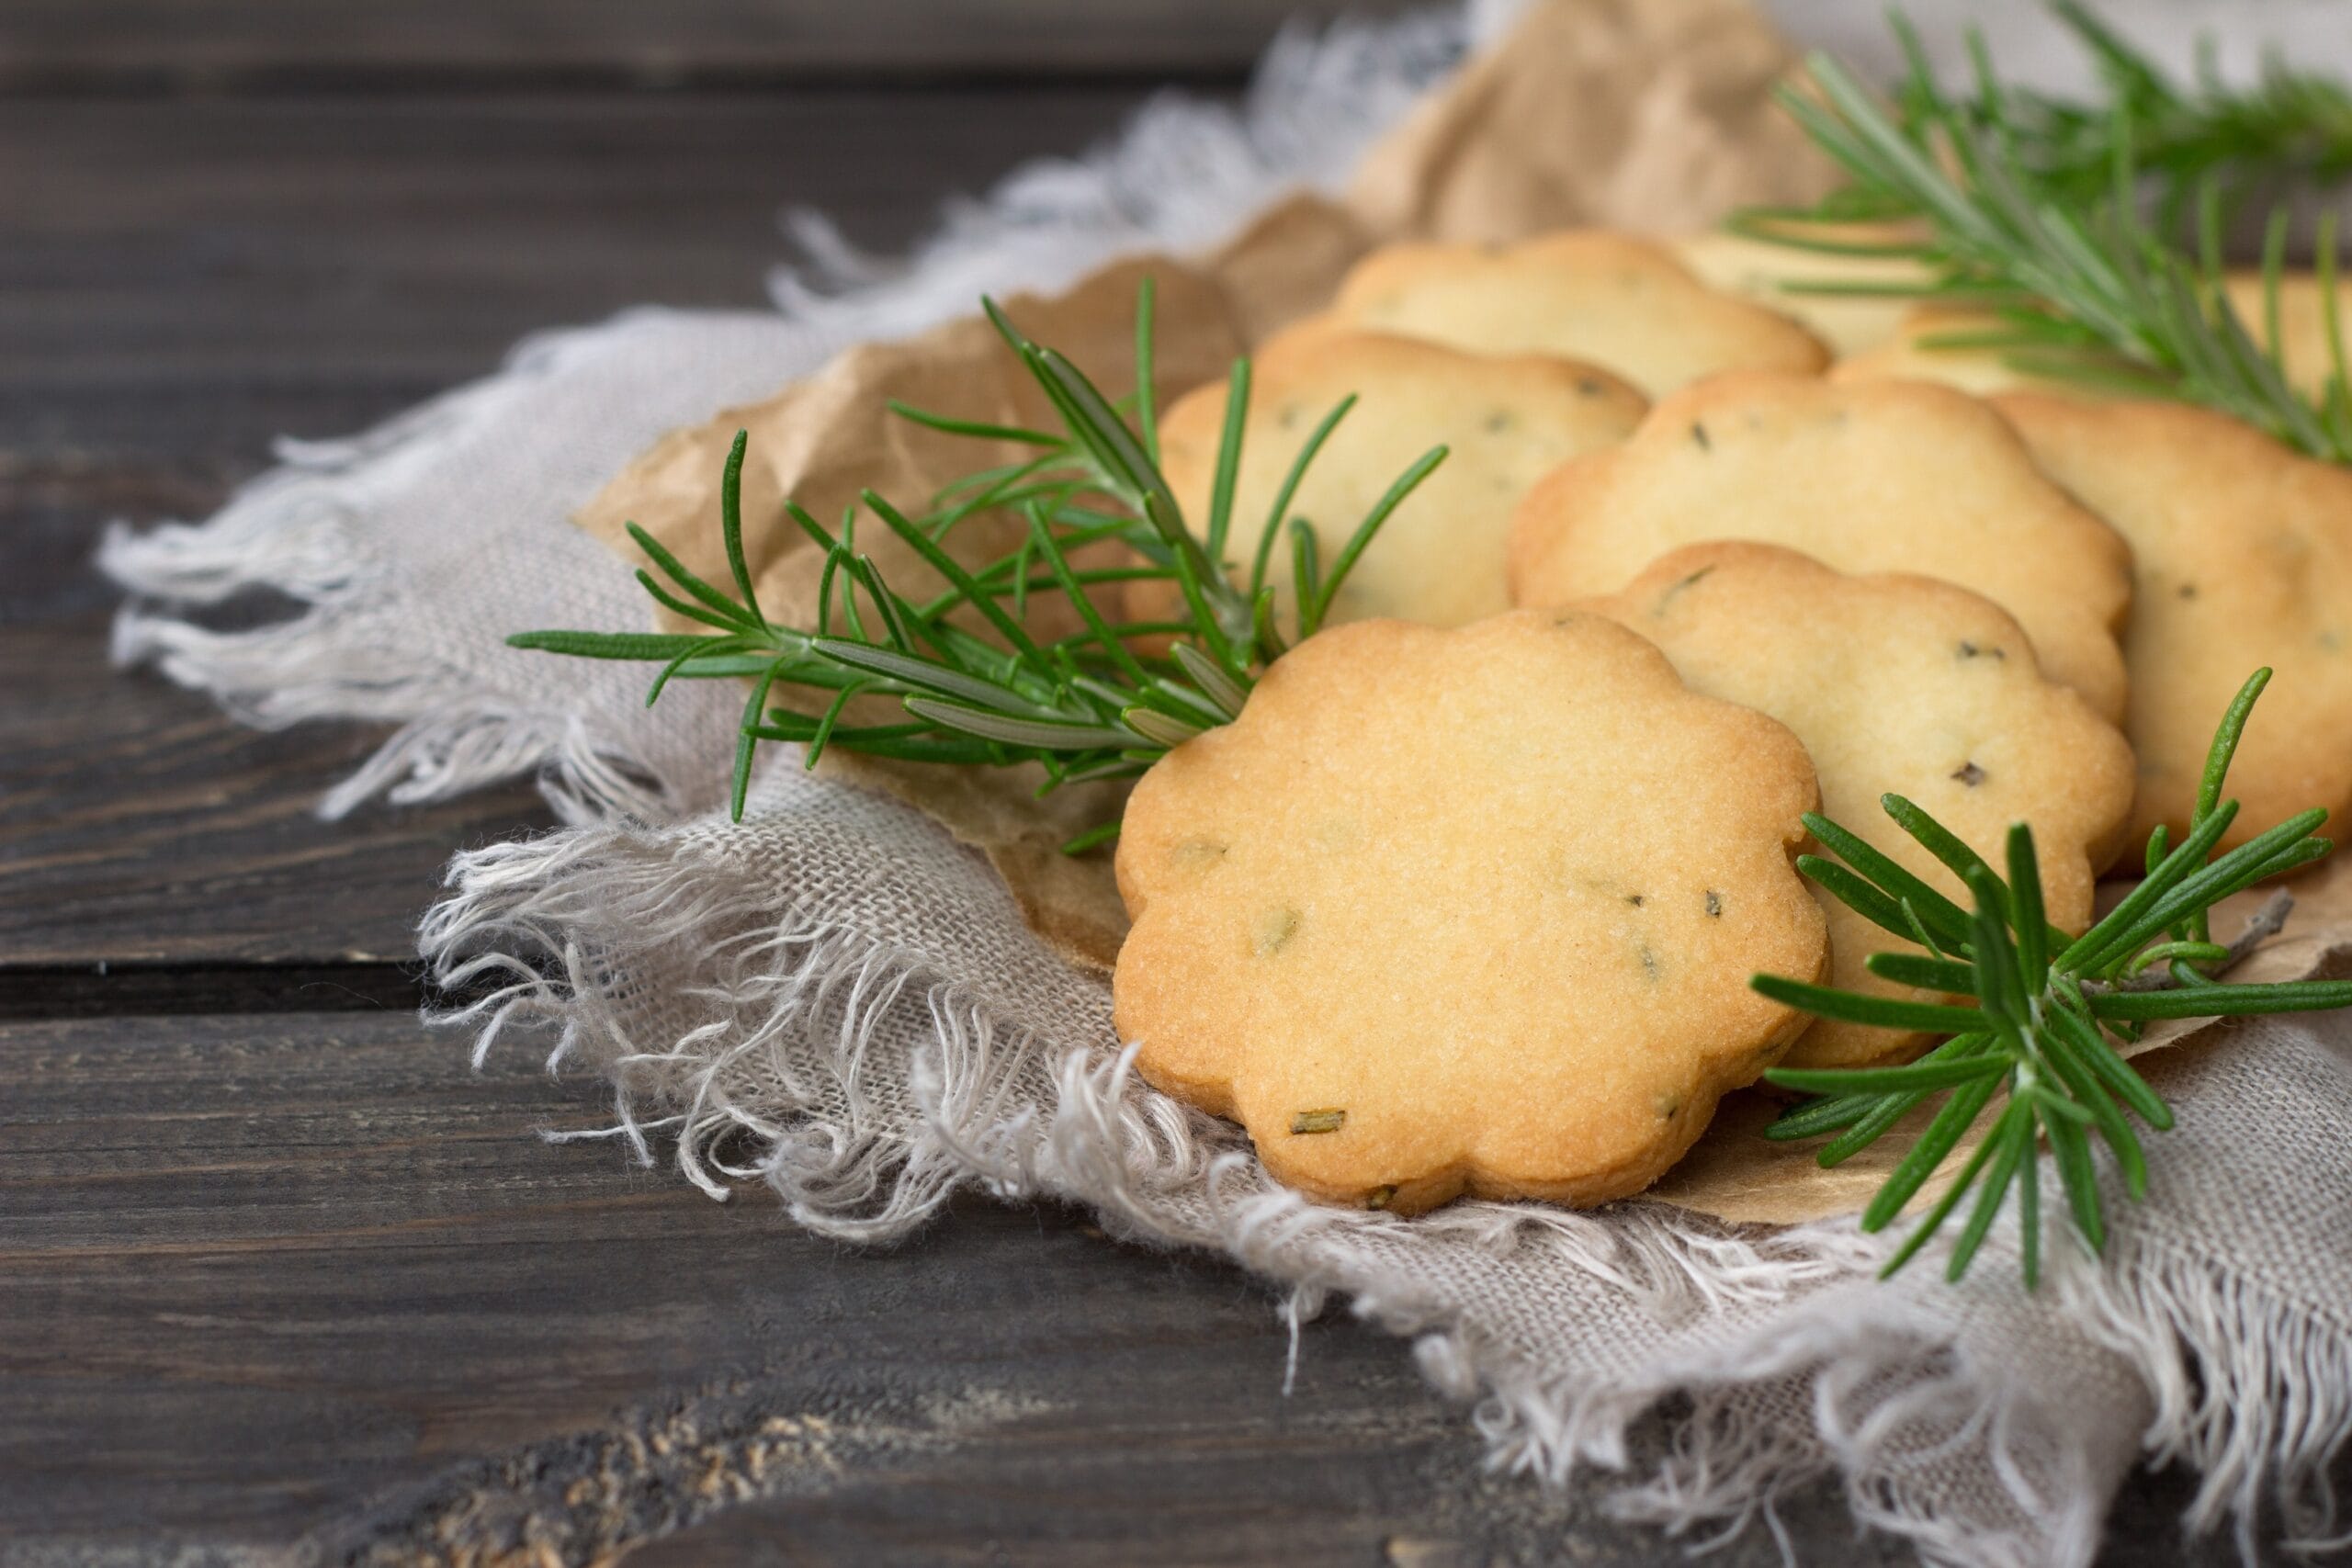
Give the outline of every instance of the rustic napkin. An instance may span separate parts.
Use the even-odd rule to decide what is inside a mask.
[[[1473,1202],[1415,1220],[1309,1206],[1263,1178],[1238,1133],[1141,1087],[1113,1034],[1102,976],[1063,956],[1103,941],[1114,910],[1089,924],[986,792],[946,802],[927,784],[881,780],[930,811],[771,759],[742,828],[711,816],[739,695],[703,686],[641,708],[641,671],[512,654],[497,639],[523,626],[638,625],[642,600],[611,554],[565,518],[610,523],[597,497],[640,452],[674,480],[637,491],[703,503],[712,415],[808,377],[763,427],[765,501],[876,456],[833,444],[876,384],[924,374],[941,341],[836,355],[959,317],[978,291],[1029,289],[1040,311],[1115,254],[1151,253],[1202,333],[1181,352],[1215,362],[1376,231],[1473,233],[1586,218],[1681,227],[1772,181],[1818,177],[1775,155],[1762,95],[1786,58],[1756,17],[1729,0],[1555,0],[1428,96],[1425,91],[1512,20],[1505,6],[1285,39],[1238,115],[1161,101],[1113,149],[1023,173],[899,271],[862,261],[812,228],[831,277],[779,279],[776,314],[645,313],[526,345],[505,372],[352,443],[302,447],[208,525],[110,538],[106,564],[150,603],[124,612],[118,646],[265,725],[327,716],[400,720],[403,728],[326,806],[439,795],[535,768],[573,829],[460,856],[423,941],[440,977],[490,993],[464,1014],[482,1053],[529,1028],[616,1086],[619,1134],[714,1192],[764,1179],[808,1226],[873,1241],[906,1235],[963,1184],[1078,1201],[1137,1239],[1218,1247],[1289,1287],[1299,1317],[1335,1295],[1414,1340],[1429,1374],[1466,1401],[1500,1463],[1554,1480],[1584,1464],[1623,1470],[1617,1506],[1675,1529],[1747,1524],[1792,1484],[1839,1475],[1861,1521],[1909,1536],[1939,1562],[2084,1562],[2118,1478],[2144,1455],[2185,1457],[2206,1479],[2192,1518],[2312,1540],[2335,1529],[2325,1472],[2352,1422],[2352,1174],[2341,1151],[2352,1083],[2342,1028],[2269,1021],[2210,1031],[2150,1063],[2183,1124],[2164,1138],[2150,1201],[2121,1215],[2104,1267],[2063,1260],[2038,1299],[2018,1291],[2007,1229],[1960,1289],[1921,1267],[1890,1286],[1869,1280],[1885,1247],[1837,1216],[1766,1228],[1647,1200],[1591,1213]],[[189,610],[254,585],[300,600],[300,618],[255,632],[209,632]],[[2271,960],[2295,973],[2337,962],[2334,925]],[[1876,8],[1790,4],[1788,20],[1833,30]]]

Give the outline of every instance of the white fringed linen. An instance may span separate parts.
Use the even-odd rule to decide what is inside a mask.
[[[401,728],[322,808],[435,798],[534,772],[569,828],[459,855],[421,938],[437,980],[481,999],[443,1021],[474,1031],[477,1056],[532,1036],[615,1086],[618,1134],[718,1197],[764,1181],[805,1226],[863,1243],[906,1236],[962,1187],[1084,1203],[1128,1238],[1221,1250],[1284,1287],[1294,1325],[1335,1298],[1412,1341],[1430,1378],[1467,1403],[1498,1465],[1553,1483],[1585,1466],[1623,1472],[1613,1506],[1695,1540],[1770,1520],[1777,1495],[1824,1476],[1840,1477],[1859,1521],[1910,1538],[1932,1562],[2086,1563],[2118,1481],[2143,1458],[2186,1460],[2204,1476],[2188,1524],[2314,1547],[2345,1543],[2327,1478],[2352,1429],[2352,1060],[2342,1027],[2256,1020],[2159,1065],[2181,1126],[2161,1139],[2149,1201],[2119,1213],[2104,1265],[2061,1254],[2039,1297],[2020,1292],[2007,1223],[1962,1286],[1943,1285],[1931,1258],[1889,1285],[1871,1279],[1888,1247],[1840,1221],[1738,1230],[1642,1201],[1589,1213],[1467,1202],[1414,1220],[1309,1205],[1265,1178],[1238,1133],[1143,1087],[1112,1029],[1106,986],[1045,948],[982,861],[910,808],[768,761],[741,827],[714,816],[740,696],[683,684],[646,711],[640,671],[511,652],[500,639],[523,627],[638,626],[643,604],[627,569],[565,519],[663,431],[763,396],[854,342],[910,332],[966,310],[979,291],[1057,287],[1122,251],[1204,249],[1288,188],[1335,186],[1368,141],[1510,7],[1285,36],[1239,112],[1159,99],[1112,148],[1021,172],[898,268],[853,255],[815,219],[799,224],[822,276],[779,276],[775,313],[638,312],[525,344],[503,371],[348,443],[302,445],[207,525],[109,535],[101,560],[136,597],[119,620],[116,649],[269,728],[325,716],[393,722]],[[200,608],[255,587],[301,605],[285,624],[227,634],[205,629]],[[1777,9],[1800,36],[1852,36],[1864,7],[1789,2]],[[1636,1426],[1663,1406],[1679,1411],[1663,1450]],[[2281,3],[2274,21],[2306,31],[2321,9]]]

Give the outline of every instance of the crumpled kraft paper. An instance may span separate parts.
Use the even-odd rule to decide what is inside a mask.
[[[1053,297],[1015,296],[1002,304],[1025,333],[1059,349],[1114,395],[1132,387],[1136,285],[1148,274],[1158,289],[1157,389],[1163,401],[1227,372],[1233,358],[1274,328],[1322,307],[1344,270],[1374,243],[1402,237],[1493,243],[1573,224],[1596,224],[1668,235],[1703,229],[1742,203],[1806,201],[1829,187],[1833,174],[1770,97],[1794,61],[1787,46],[1744,0],[1539,0],[1501,42],[1470,61],[1366,156],[1340,202],[1303,195],[1272,209],[1210,255],[1129,257]],[[763,605],[773,618],[808,625],[822,556],[783,513],[787,494],[830,525],[868,487],[911,509],[951,479],[1015,454],[919,427],[887,412],[891,400],[971,420],[1052,425],[1045,401],[986,322],[976,315],[899,342],[858,346],[765,401],[671,434],[629,466],[578,515],[580,525],[632,558],[623,524],[635,520],[706,578],[727,581],[718,523],[719,470],[736,430],[752,434],[743,479],[746,551]],[[989,858],[1035,930],[1076,963],[1107,970],[1127,929],[1105,851],[1071,858],[1059,846],[1119,810],[1124,786],[1091,784],[1036,795],[1042,773],[904,764],[831,750],[820,772],[888,791],[932,816]],[[1919,1130],[1900,1128],[1837,1170],[1820,1169],[1808,1148],[1774,1145],[1756,1135],[1780,1102],[1752,1090],[1727,1098],[1706,1135],[1648,1196],[1735,1222],[1788,1224],[1860,1209]],[[2303,883],[2296,922],[2233,978],[2289,978],[2316,972],[2352,947],[2352,876],[2324,873]],[[938,580],[870,518],[859,539],[892,584],[913,596]],[[959,528],[961,554],[978,559],[1002,553],[1018,538],[1019,520],[978,517]],[[2226,1034],[2226,1026],[2182,1024],[2152,1031],[2142,1050]],[[1945,1164],[1947,1177],[1973,1147],[1970,1139]]]

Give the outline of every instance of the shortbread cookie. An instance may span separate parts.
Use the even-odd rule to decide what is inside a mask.
[[[1449,631],[1393,621],[1361,622],[1311,637],[1271,667],[1238,720],[1171,750],[1136,786],[1116,852],[1118,882],[1135,922],[1114,979],[1116,1023],[1148,1082],[1208,1111],[1240,1121],[1273,1175],[1324,1200],[1417,1213],[1464,1192],[1590,1205],[1642,1190],[1689,1146],[1725,1091],[1757,1078],[1806,1021],[1750,990],[1754,972],[1817,977],[1827,959],[1823,918],[1791,863],[1818,792],[1797,739],[1764,715],[1689,692],[1657,649],[1600,615],[1525,611]]]
[[[1991,408],[1947,388],[1898,380],[1838,383],[1755,372],[1715,378],[1659,402],[1629,443],[1566,463],[1532,490],[1519,508],[1510,548],[1513,598],[1519,604],[1556,605],[1620,589],[1661,554],[1710,538],[1745,538],[1792,547],[1843,571],[1907,571],[1950,581],[1991,597],[2027,627],[2046,673],[2082,693],[2102,717],[2121,718],[2126,683],[2117,637],[2130,601],[2130,554],[2117,535],[2039,472],[2013,429]]]
[[[2262,433],[2216,412],[2157,401],[2097,403],[2021,392],[1996,400],[2045,471],[2127,538],[2135,558],[2135,600],[2124,648],[2132,688],[2126,729],[2139,760],[2139,794],[2132,828],[2136,838],[2165,823],[2177,841],[2186,830],[2214,728],[2242,682],[2260,666],[2276,671],[2245,731],[2229,774],[2228,791],[2244,807],[2223,843],[2237,843],[2313,805],[2340,818],[2352,805],[2352,470],[2298,456]]]
[[[1339,591],[1329,619],[1341,621],[1385,615],[1441,625],[1457,625],[1508,608],[1503,565],[1512,508],[1528,488],[1561,460],[1623,440],[1647,407],[1640,394],[1605,370],[1544,357],[1490,358],[1408,338],[1307,325],[1279,334],[1258,348],[1227,553],[1236,580],[1244,580],[1279,491],[1300,450],[1332,407],[1352,393],[1358,400],[1321,449],[1287,509],[1313,527],[1327,572],[1353,531],[1412,461],[1442,443],[1450,454],[1388,520]],[[1191,393],[1170,408],[1160,424],[1161,467],[1192,527],[1207,525],[1227,389],[1218,382]],[[1293,604],[1293,554],[1287,530],[1275,542],[1268,571],[1287,625]],[[1141,583],[1129,602],[1151,619],[1170,601],[1167,583]]]
[[[1606,366],[1654,397],[1707,375],[1736,367],[1816,371],[1828,361],[1824,344],[1785,314],[1708,288],[1666,249],[1646,241],[1602,231],[1568,231],[1505,247],[1423,243],[1392,245],[1373,253],[1347,275],[1331,310],[1332,318],[1350,324],[1430,339],[1479,353],[1558,355]]]
[[[2001,319],[1987,312],[1950,306],[1920,306],[1904,314],[1887,341],[1841,359],[1833,373],[1837,378],[1896,377],[1936,381],[1983,396],[2015,390],[2066,391],[2077,396],[2090,395],[2080,382],[2033,373],[2012,365],[2007,351],[1981,346],[1928,346],[1930,339],[2001,331]],[[2281,277],[2278,299],[2278,354],[2290,384],[2307,397],[2322,396],[2335,363],[2325,317],[2325,294],[2313,275],[2297,272]],[[2223,288],[2245,330],[2258,344],[2270,342],[2264,289],[2259,273],[2241,272],[2229,275]],[[2352,350],[2352,299],[2339,284],[2340,308]]]
[[[1609,615],[1659,646],[1692,691],[1754,707],[1790,727],[1818,769],[1824,813],[1966,906],[1965,886],[1883,812],[1881,797],[1893,792],[1917,803],[1995,865],[2002,865],[2008,827],[2021,820],[2033,828],[2050,920],[2077,933],[2090,923],[2096,878],[2121,845],[2133,794],[2132,756],[2121,735],[2070,690],[2043,679],[2028,638],[2010,615],[1982,596],[1942,581],[1909,575],[1845,576],[1792,550],[1746,542],[1712,542],[1679,550],[1654,563],[1623,592],[1578,606]],[[1864,966],[1871,953],[1917,950],[1816,888],[1828,922],[1837,987],[1917,1000],[1933,996],[1880,979]],[[1926,1037],[1825,1019],[1814,1023],[1789,1051],[1786,1066],[1841,1067],[1914,1054]]]
[[[1855,255],[1804,250],[1721,230],[1685,237],[1672,243],[1675,254],[1706,285],[1783,313],[1801,323],[1841,359],[1879,346],[1893,338],[1914,301],[1899,294],[1826,294],[1792,290],[1789,285],[1814,282],[1860,284],[1879,288],[1922,286],[1931,280],[1926,268],[1909,257]],[[1854,243],[1895,238],[1891,230],[1855,225],[1826,235]]]

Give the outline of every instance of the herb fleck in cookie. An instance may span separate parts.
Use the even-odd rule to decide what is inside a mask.
[[[1385,615],[1441,625],[1459,624],[1508,609],[1503,564],[1512,507],[1528,488],[1562,460],[1623,439],[1639,423],[1646,400],[1606,370],[1544,357],[1490,358],[1408,338],[1308,325],[1275,336],[1257,351],[1227,553],[1244,578],[1294,460],[1332,408],[1352,393],[1358,400],[1327,439],[1285,510],[1312,527],[1327,568],[1408,463],[1437,444],[1451,453],[1390,518],[1343,584],[1328,618],[1341,621]],[[1161,467],[1188,520],[1201,528],[1208,518],[1227,393],[1221,382],[1179,399],[1160,422]],[[1287,533],[1275,538],[1267,576],[1285,611],[1293,603],[1293,555]],[[1168,587],[1163,581],[1130,597],[1143,618],[1162,618]]]
[[[1961,881],[1884,815],[1880,798],[1896,793],[1922,807],[1981,854],[1999,864],[2009,825],[2022,820],[2033,828],[2050,920],[2077,933],[2091,921],[2096,877],[2121,845],[2133,790],[2132,756],[2119,730],[2092,713],[2076,693],[2046,681],[2016,620],[1982,596],[1938,581],[1905,575],[1846,576],[1792,551],[1754,543],[1717,542],[1682,549],[1655,563],[1621,593],[1582,605],[1618,621],[1660,647],[1692,690],[1758,709],[1790,727],[1817,767],[1826,814],[1963,904],[1970,898]],[[1876,977],[1863,964],[1869,953],[1910,947],[1819,890],[1834,953],[1831,983],[1843,988],[1921,1000],[1930,996]],[[1784,1066],[1849,1066],[1911,1053],[1925,1038],[1827,1019],[1813,1024],[1791,1049]]]
[[[2117,637],[2130,602],[2130,553],[2118,535],[2041,475],[2009,424],[1986,405],[1949,389],[1907,381],[1826,382],[1815,378],[1754,373],[1720,377],[1659,402],[1629,443],[1564,464],[1527,495],[1515,517],[1510,556],[1514,602],[1558,605],[1622,588],[1663,553],[1711,538],[1746,538],[1796,548],[1842,571],[1905,571],[1952,581],[1990,597],[2026,626],[2044,672],[2082,693],[2102,717],[2121,718],[2126,683]]]
[[[2229,773],[2229,793],[2244,805],[2223,844],[2233,844],[2310,806],[2352,810],[2352,470],[2300,456],[2253,428],[2215,412],[2155,401],[2096,403],[2021,392],[1996,400],[2046,473],[2120,531],[2135,556],[2136,591],[2124,651],[2133,684],[2126,729],[2139,760],[2139,794],[2131,831],[2138,837],[2165,823],[2177,843],[2187,829],[2213,728],[2246,674],[2266,665],[2277,672],[2247,726]]]
[[[1765,716],[1688,691],[1656,648],[1604,618],[1577,613],[1519,612],[1451,631],[1385,620],[1338,627],[1304,642],[1268,670],[1238,720],[1177,747],[1138,783],[1125,814],[1115,868],[1134,923],[1114,980],[1116,1023],[1150,1083],[1206,1111],[1240,1121],[1275,1176],[1325,1200],[1419,1212],[1463,1192],[1594,1204],[1642,1190],[1689,1146],[1725,1090],[1753,1081],[1804,1021],[1747,989],[1756,971],[1817,976],[1827,959],[1822,914],[1791,865],[1817,788],[1796,738]]]
[[[1569,231],[1508,246],[1419,243],[1385,246],[1357,265],[1341,284],[1330,314],[1350,324],[1430,339],[1479,353],[1561,355],[1606,366],[1654,396],[1722,370],[1748,367],[1815,372],[1829,359],[1822,344],[1786,315],[1705,286],[1667,249],[1645,241],[1602,231]]]

